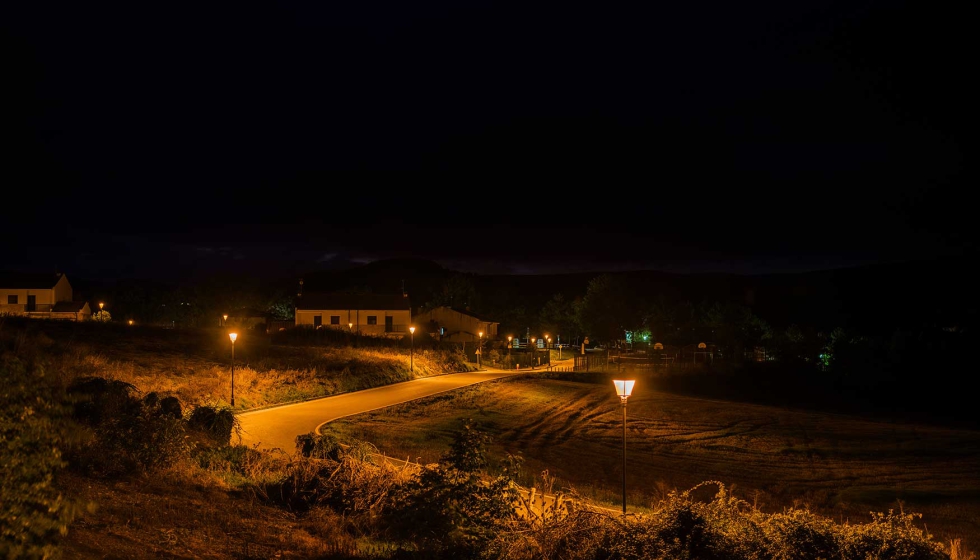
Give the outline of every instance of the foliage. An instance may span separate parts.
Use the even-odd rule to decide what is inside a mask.
[[[561,558],[570,560],[604,558],[627,560],[729,560],[950,560],[950,555],[944,546],[914,524],[915,516],[903,514],[873,514],[871,522],[864,524],[839,524],[804,509],[793,508],[778,514],[765,514],[731,495],[722,482],[706,481],[684,492],[671,492],[648,514],[617,518],[610,514],[583,507],[566,516],[552,518],[550,523],[526,530],[500,533],[490,547],[501,552],[497,557],[512,559]],[[710,499],[698,498],[702,489],[717,485],[717,493]]]
[[[642,315],[634,299],[634,291],[623,276],[608,274],[602,274],[590,281],[587,292],[578,308],[578,322],[587,336],[606,341],[619,341],[626,330],[634,330],[642,324]]]
[[[490,436],[477,429],[472,420],[466,420],[455,434],[450,449],[436,465],[426,468],[410,481],[399,488],[387,513],[387,519],[393,536],[411,543],[419,550],[438,556],[474,558],[516,515],[515,502],[517,495],[513,480],[520,463],[520,459],[512,456],[501,466],[501,474],[491,478],[487,474],[486,446],[491,442]]]
[[[93,313],[91,319],[92,321],[100,323],[106,323],[111,322],[112,318],[109,312],[103,309]]]
[[[471,277],[467,275],[457,273],[449,277],[438,292],[434,293],[432,299],[424,305],[424,309],[431,309],[442,306],[450,307],[463,310],[476,308],[479,305],[476,287]]]
[[[68,465],[61,454],[73,441],[74,433],[68,422],[71,410],[63,392],[42,367],[26,365],[17,359],[2,358],[0,362],[0,478],[0,494],[2,501],[0,512],[0,557],[9,559],[56,558],[62,556],[58,539],[66,534],[70,523],[80,513],[81,505],[63,496],[56,487],[56,477]]]
[[[215,442],[222,445],[226,445],[230,443],[232,433],[237,424],[234,414],[229,408],[218,408],[208,405],[199,405],[194,407],[187,420],[187,425],[189,429],[197,431],[206,435]]]
[[[266,309],[272,314],[275,319],[282,320],[290,320],[294,319],[295,313],[295,305],[293,296],[285,291],[277,291],[270,299]]]
[[[563,294],[558,293],[545,303],[540,315],[540,326],[543,331],[556,334],[555,342],[557,343],[557,335],[564,336],[566,343],[572,340],[581,333],[576,314],[576,302],[567,300]]]
[[[73,397],[73,417],[85,428],[92,441],[72,447],[66,455],[72,467],[99,476],[116,476],[129,473],[154,471],[172,465],[189,451],[185,439],[185,421],[175,416],[172,401],[162,401],[154,398],[140,399],[134,386],[124,382],[95,377],[85,377],[75,380],[68,388],[68,394]]]

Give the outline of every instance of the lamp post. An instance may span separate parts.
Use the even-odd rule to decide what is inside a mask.
[[[536,337],[531,337],[532,356],[531,360],[532,370],[535,369],[536,347]]]
[[[508,341],[508,364],[511,365],[511,355],[512,341],[513,337],[510,335],[507,337]]]
[[[224,314],[222,315],[223,319],[222,326],[225,326],[228,316],[227,314]]]
[[[414,333],[416,329],[414,326],[410,326],[411,340],[410,363],[410,368],[411,372],[414,372]]]
[[[231,406],[234,407],[235,405],[234,388],[234,350],[235,344],[237,337],[237,333],[232,332],[228,334],[231,341]]]
[[[478,370],[482,369],[482,344],[483,332],[481,331],[477,334],[479,334],[479,345],[477,350],[478,364]]]
[[[129,319],[131,320],[128,320],[128,323],[131,327],[133,324],[133,320]]]
[[[620,397],[623,408],[623,488],[622,511],[625,516],[626,512],[626,415],[627,401],[634,387],[635,380],[613,380],[618,396]]]

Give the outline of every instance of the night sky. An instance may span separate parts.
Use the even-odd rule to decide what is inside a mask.
[[[516,274],[632,269],[753,273],[806,270],[976,253],[971,192],[976,182],[965,161],[974,135],[974,59],[967,56],[970,19],[943,6],[893,1],[508,3],[460,2],[12,3],[0,17],[3,65],[2,199],[3,268],[62,272],[86,278],[183,278],[220,270],[271,278],[395,257],[419,257],[467,272]]]

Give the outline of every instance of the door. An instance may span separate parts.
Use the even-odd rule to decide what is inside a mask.
[[[322,315],[314,315],[313,320],[314,327],[315,329],[319,329],[322,325]]]
[[[393,332],[393,317],[391,316],[386,316],[385,319],[385,332]]]
[[[28,295],[27,298],[26,311],[31,312],[36,311],[36,295]]]

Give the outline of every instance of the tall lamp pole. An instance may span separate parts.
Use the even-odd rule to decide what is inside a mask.
[[[414,326],[410,326],[411,340],[410,363],[410,368],[411,372],[414,372],[414,333],[416,329]]]
[[[235,406],[234,385],[234,374],[235,370],[234,363],[234,350],[235,344],[237,337],[237,333],[232,332],[228,334],[231,341],[231,406],[233,407]]]
[[[507,338],[508,340],[508,365],[512,365],[511,362],[511,355],[512,341],[513,337],[509,335]]]
[[[479,345],[477,350],[478,364],[478,370],[482,368],[482,344],[483,332],[481,331],[477,334],[479,334]]]
[[[530,340],[531,342],[532,352],[532,356],[531,360],[532,370],[535,369],[536,347],[536,337],[532,337]]]
[[[634,387],[635,380],[613,380],[618,396],[620,397],[623,409],[623,456],[622,505],[622,511],[625,516],[626,512],[626,433],[626,417],[627,401]]]

